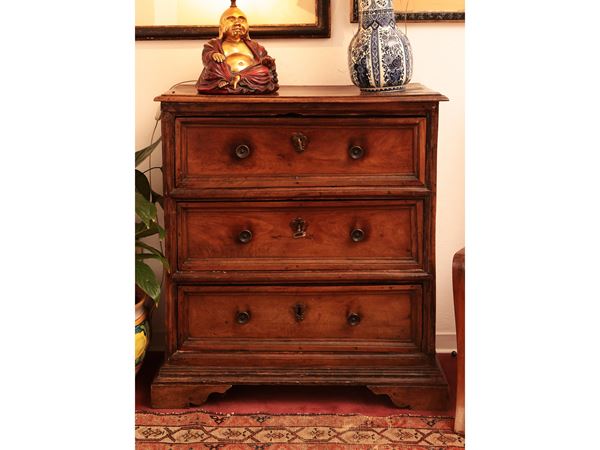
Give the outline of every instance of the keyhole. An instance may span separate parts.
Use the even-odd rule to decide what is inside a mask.
[[[298,304],[294,306],[295,317],[297,321],[301,321],[304,320],[305,305]]]

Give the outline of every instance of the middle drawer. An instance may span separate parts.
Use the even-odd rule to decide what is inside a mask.
[[[300,202],[181,202],[177,204],[177,265],[179,271],[250,270],[319,270],[385,269],[406,270],[421,269],[423,265],[423,253],[424,207],[422,198],[413,200]]]

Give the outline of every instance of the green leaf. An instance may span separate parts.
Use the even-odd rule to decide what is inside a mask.
[[[161,286],[150,266],[143,262],[136,259],[135,266],[135,273],[136,285],[138,286],[155,301],[157,307],[160,299]]]
[[[164,269],[168,272],[170,272],[170,266],[167,260],[164,256],[155,254],[141,253],[136,253],[136,261],[138,260],[140,261],[148,259],[154,259],[160,261]]]
[[[136,241],[136,247],[144,249],[150,252],[156,259],[160,260],[166,270],[169,271],[170,269],[169,263],[161,251],[147,244],[140,241]],[[137,257],[144,254],[137,253],[136,256]]]
[[[148,157],[150,156],[150,155],[161,141],[163,137],[159,137],[156,141],[143,149],[135,152],[135,166],[136,167]]]
[[[157,231],[158,229],[159,239],[164,240],[166,237],[166,230],[157,223],[156,222]]]
[[[153,193],[151,189],[150,183],[148,179],[145,174],[140,171],[136,169],[135,172],[135,190],[143,195],[145,199],[151,201],[151,196]],[[152,200],[153,203],[156,202]]]
[[[145,223],[141,222],[137,222],[136,224],[135,222],[135,237],[136,239],[150,235],[154,234],[156,233],[146,234],[147,233],[148,233],[150,229]]]
[[[154,259],[158,260],[159,258],[157,255],[148,253],[136,253],[135,256],[136,260],[138,260],[142,261],[148,259]]]
[[[155,205],[147,200],[140,192],[136,192],[135,197],[135,210],[136,214],[149,229],[152,223],[157,221],[157,210]]]
[[[136,243],[136,247],[144,249],[149,251],[153,254],[163,256],[162,252],[154,247],[141,241],[137,241]]]
[[[153,222],[149,227],[144,223],[143,222],[139,223],[136,223],[135,234],[135,238],[138,239],[159,234],[159,239],[163,240],[166,236],[166,232],[157,222]]]

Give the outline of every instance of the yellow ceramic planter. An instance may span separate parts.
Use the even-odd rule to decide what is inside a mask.
[[[144,358],[150,341],[150,332],[147,311],[144,305],[144,298],[135,304],[135,373],[137,373],[141,367]]]

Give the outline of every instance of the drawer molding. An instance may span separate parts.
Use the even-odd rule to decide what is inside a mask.
[[[337,286],[216,286],[178,286],[177,292],[178,350],[192,349],[199,344],[215,343],[214,352],[219,347],[230,344],[230,350],[244,352],[255,351],[266,346],[272,351],[290,351],[289,341],[301,342],[302,351],[317,351],[328,341],[333,344],[328,351],[359,351],[364,348],[379,349],[388,345],[404,346],[404,351],[418,351],[422,344],[421,324],[423,305],[423,290],[421,285]],[[303,321],[297,321],[295,308],[300,304],[304,309]],[[349,323],[348,318],[353,313],[362,318],[358,324]],[[244,321],[237,320],[240,314],[244,314]],[[240,346],[232,347],[236,342]]]
[[[339,186],[307,187],[299,183],[294,187],[282,187],[248,188],[238,189],[233,187],[229,188],[208,188],[202,190],[202,199],[209,199],[214,201],[223,200],[246,200],[251,198],[263,201],[274,200],[323,200],[360,199],[375,200],[383,198],[425,198],[430,197],[432,193],[431,189],[424,187],[367,186]],[[198,191],[186,188],[175,188],[171,193],[170,198],[177,200],[199,200]]]
[[[446,409],[448,387],[435,356],[435,231],[437,152],[439,103],[447,98],[416,83],[393,95],[365,95],[353,86],[282,87],[276,96],[199,96],[192,86],[177,86],[156,100],[161,102],[163,182],[166,238],[165,249],[171,268],[164,282],[166,360],[152,384],[151,398],[154,407],[177,408],[201,405],[212,392],[224,392],[235,384],[364,385],[374,393],[386,395],[400,408]]]
[[[177,270],[182,272],[207,270],[218,271],[267,270],[343,270],[368,268],[372,270],[416,270],[424,268],[424,205],[421,199],[396,200],[301,202],[178,202],[176,206],[177,216]],[[359,228],[363,235],[359,241],[353,240],[353,234]],[[294,221],[301,220],[302,234],[298,231]],[[240,235],[245,232],[252,236],[241,242]]]
[[[187,338],[180,348],[182,352],[190,351],[195,352],[204,352],[208,351],[215,352],[245,352],[249,350],[258,352],[265,351],[281,353],[299,351],[311,353],[326,352],[342,353],[347,352],[365,352],[401,354],[408,353],[414,354],[419,351],[419,347],[409,340],[402,342],[397,340],[367,339],[354,340],[345,338],[343,342],[329,339],[313,339],[309,340],[301,339],[262,339],[249,342],[245,339],[235,338],[221,338],[217,339],[199,338]]]
[[[235,189],[256,188],[327,186],[394,186],[421,187],[426,185],[426,117],[397,117],[393,118],[324,118],[318,121],[302,118],[237,119],[225,118],[175,118],[176,154],[174,187],[198,190],[230,187]]]
[[[151,399],[153,408],[187,408],[201,405],[212,392],[226,392],[233,385],[295,385],[328,386],[351,386],[364,385],[375,394],[388,396],[397,407],[405,409],[428,410],[438,410],[446,408],[448,401],[448,388],[447,383],[436,361],[397,368],[363,367],[302,368],[302,369],[266,367],[260,369],[239,367],[235,368],[192,366],[178,366],[169,361],[162,367],[151,387]]]
[[[178,284],[200,283],[209,285],[226,283],[230,285],[261,284],[317,284],[321,283],[343,285],[352,285],[365,282],[380,283],[391,283],[395,284],[429,280],[433,279],[431,273],[421,270],[357,270],[320,270],[316,271],[306,270],[242,271],[220,270],[194,271],[176,271],[171,274],[171,279]],[[367,262],[364,266],[372,268]]]

